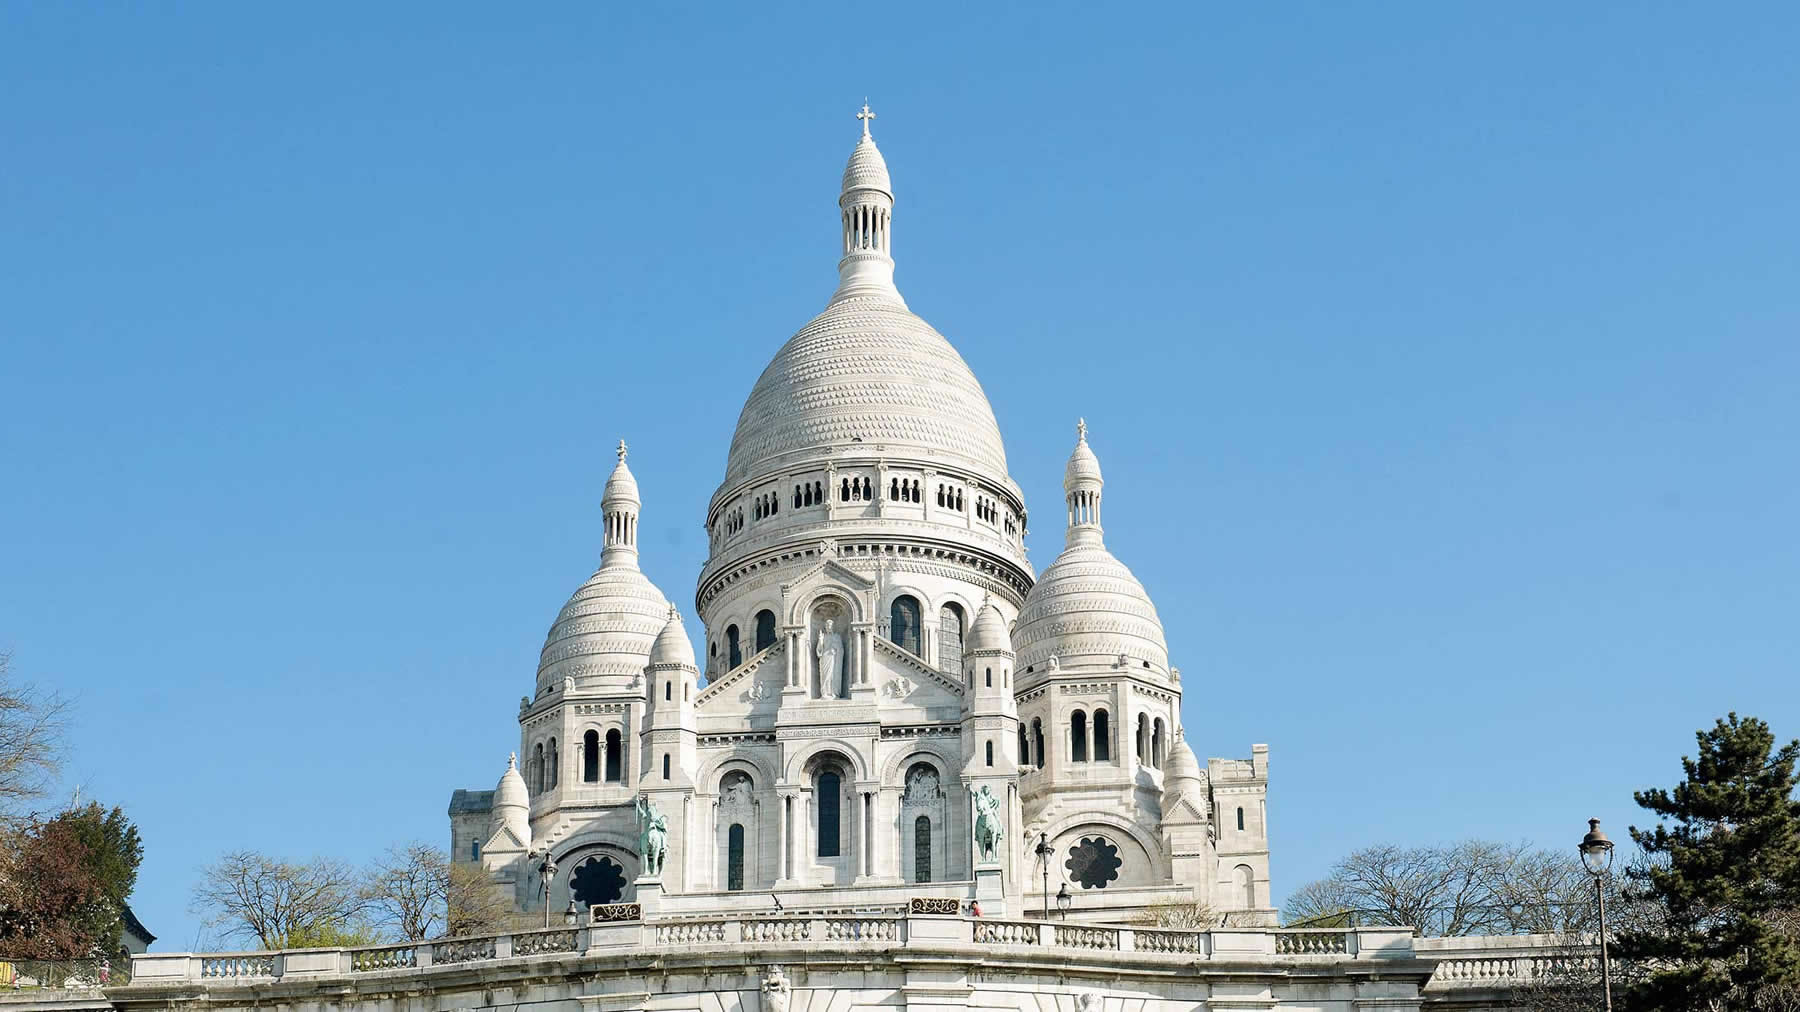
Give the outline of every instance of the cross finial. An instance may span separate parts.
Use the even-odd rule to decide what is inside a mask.
[[[516,769],[516,751],[514,752],[509,752],[509,758],[508,762],[509,766],[509,770]]]
[[[1085,442],[1087,430],[1087,426],[1084,418],[1078,418],[1078,441]]]
[[[870,109],[866,97],[861,110],[855,117],[862,123],[862,133],[865,138],[870,137],[870,127],[872,120],[877,117]]]
[[[625,462],[627,456],[628,448],[625,441],[621,439],[617,447],[616,451],[618,459],[621,464]]]

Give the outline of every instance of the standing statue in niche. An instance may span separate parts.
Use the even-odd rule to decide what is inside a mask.
[[[637,799],[635,809],[640,832],[640,851],[645,877],[659,877],[662,871],[667,847],[667,819],[647,796],[641,795]]]
[[[992,793],[988,785],[983,785],[973,794],[976,811],[975,839],[982,861],[992,862],[997,860],[998,846],[1005,836],[1000,802]]]
[[[821,695],[829,695],[846,699],[849,693],[840,688],[842,673],[843,637],[834,631],[834,620],[827,619],[818,635],[815,650],[819,665],[819,680]]]

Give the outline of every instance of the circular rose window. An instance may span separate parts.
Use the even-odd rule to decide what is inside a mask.
[[[1104,888],[1111,882],[1117,880],[1121,863],[1117,847],[1109,841],[1100,837],[1084,837],[1069,853],[1065,866],[1069,878],[1085,889]]]
[[[570,880],[572,891],[576,900],[584,906],[618,902],[623,895],[626,882],[623,869],[611,859],[602,857],[597,859],[591,858],[576,868]]]

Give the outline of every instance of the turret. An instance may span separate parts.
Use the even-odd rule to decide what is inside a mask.
[[[696,721],[694,703],[699,674],[692,645],[687,636],[679,611],[671,604],[665,625],[652,647],[648,664],[645,669],[646,713],[640,736],[642,744],[642,784],[659,787],[678,784],[690,784],[696,761]]]
[[[516,754],[509,754],[508,765],[493,793],[488,839],[481,848],[480,857],[484,865],[492,871],[509,870],[519,857],[530,850],[532,844],[529,813],[529,797],[525,782],[517,766]]]
[[[987,601],[978,613],[965,642],[963,651],[965,754],[969,756],[966,766],[968,773],[1015,772],[1018,764],[1017,713],[1012,689],[1015,655],[1006,622],[992,602]]]
[[[865,104],[858,116],[863,126],[863,133],[846,166],[840,197],[843,255],[839,263],[840,283],[836,298],[877,293],[900,298],[893,284],[894,264],[891,245],[893,194],[887,166],[871,135],[870,126],[875,116]]]
[[[638,568],[637,529],[641,502],[637,484],[626,463],[628,447],[622,439],[617,446],[617,463],[605,486],[602,501],[605,531],[601,568],[622,567],[634,569]]]

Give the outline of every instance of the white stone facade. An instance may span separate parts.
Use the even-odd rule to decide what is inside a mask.
[[[983,389],[951,344],[908,308],[893,283],[893,184],[866,119],[842,179],[840,283],[823,311],[777,351],[745,402],[706,521],[711,551],[694,593],[704,637],[696,659],[675,611],[638,568],[640,494],[623,443],[602,504],[603,562],[552,623],[531,695],[520,701],[520,757],[494,792],[457,791],[450,810],[456,859],[482,862],[524,910],[638,899],[673,910],[810,902],[845,891],[891,902],[926,893],[981,901],[990,914],[1038,909],[1067,883],[1074,917],[1114,921],[1155,903],[1202,902],[1241,925],[1272,923],[1267,838],[1267,749],[1200,767],[1180,728],[1181,688],[1153,602],[1101,539],[1101,468],[1082,424],[1065,476],[1067,549],[1037,578],[1024,549],[1028,513]],[[667,861],[647,895],[634,804],[641,795],[668,819]],[[973,798],[984,787],[996,801],[1002,841],[993,861],[977,866]],[[537,872],[546,852],[556,866],[547,894]]]

